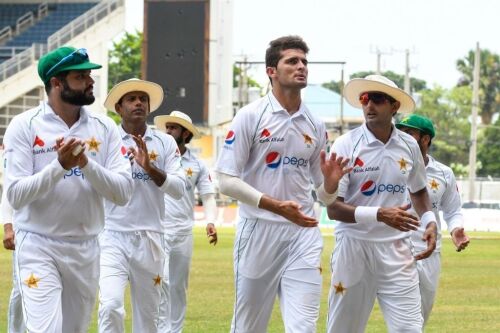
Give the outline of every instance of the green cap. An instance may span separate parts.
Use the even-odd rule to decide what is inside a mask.
[[[85,48],[77,49],[73,47],[65,46],[54,50],[48,53],[39,59],[38,68],[38,74],[44,83],[48,82],[52,77],[61,72],[72,70],[88,70],[101,68],[103,66],[89,62],[89,58]]]
[[[435,135],[435,131],[432,122],[429,118],[415,114],[410,115],[405,117],[400,122],[396,124],[396,128],[401,129],[402,127],[406,127],[413,128],[419,130],[425,134],[430,135],[432,139]]]

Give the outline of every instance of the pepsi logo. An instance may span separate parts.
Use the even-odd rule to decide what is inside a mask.
[[[234,131],[230,130],[227,135],[225,139],[225,143],[229,145],[230,145],[234,142],[235,138],[235,134]]]
[[[267,167],[272,168],[270,169],[275,169],[280,165],[281,161],[281,155],[277,152],[270,152],[266,157],[266,163]]]
[[[363,184],[362,185],[360,190],[362,194],[366,196],[370,196],[373,195],[376,190],[376,184],[374,181],[370,180],[369,180]]]

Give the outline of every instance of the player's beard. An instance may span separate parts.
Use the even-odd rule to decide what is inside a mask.
[[[178,146],[182,144],[184,144],[184,139],[181,134],[179,137],[175,138],[175,140]]]
[[[95,97],[91,94],[87,96],[85,91],[75,90],[71,89],[68,84],[66,80],[62,81],[64,89],[61,93],[61,99],[68,104],[80,106],[92,104],[95,100]]]

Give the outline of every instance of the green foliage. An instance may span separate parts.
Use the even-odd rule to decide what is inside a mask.
[[[392,71],[386,71],[381,73],[382,75],[393,81],[399,88],[403,89],[404,85],[404,76],[396,73]],[[416,78],[410,77],[410,84],[412,92],[418,92],[427,88],[426,81]],[[376,74],[372,71],[362,71],[354,73],[350,76],[350,79],[357,78],[363,78],[369,75]]]
[[[479,92],[479,96],[480,114],[483,124],[491,124],[493,115],[496,113],[500,112],[500,56],[486,49],[482,49],[480,55],[480,69]],[[473,74],[475,55],[475,50],[470,50],[464,58],[457,60],[456,67],[463,75],[463,77],[458,84],[459,86],[466,85],[472,87],[473,79]]]
[[[341,81],[337,81],[331,80],[333,81],[327,82],[322,84],[322,87],[329,89],[339,94],[340,94],[341,90],[341,89],[343,85]]]
[[[433,89],[428,89],[421,91],[421,104],[415,112],[431,119],[436,130],[436,136],[432,141],[430,153],[434,157],[441,162],[447,165],[455,164],[456,165],[468,165],[470,141],[470,124],[468,121],[471,105],[471,92],[470,88],[466,86],[453,88],[451,91],[438,86]]]
[[[141,55],[143,36],[142,32],[137,31],[134,33],[130,33],[126,32],[122,39],[113,43],[113,47],[110,51],[109,56],[109,64],[108,87],[109,90],[116,84],[122,81],[132,78],[141,78],[141,67],[142,53]]]
[[[109,111],[107,111],[107,116],[111,118],[117,125],[120,125],[121,123],[121,118],[119,114],[115,112]]]
[[[500,177],[500,117],[494,124],[486,127],[480,141],[478,139],[478,160],[482,161],[483,168],[478,171],[478,175],[485,176]]]
[[[233,88],[239,87],[240,75],[242,72],[242,70],[240,66],[237,66],[236,64],[234,65],[233,66]],[[262,86],[254,79],[250,77],[247,77],[248,83],[248,87],[255,87],[262,88]]]

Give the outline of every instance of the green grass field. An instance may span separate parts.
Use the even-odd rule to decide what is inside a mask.
[[[437,300],[426,332],[500,332],[500,233],[470,233],[472,239],[470,247],[464,252],[459,253],[455,252],[449,239],[444,240],[444,245],[442,261],[443,265]],[[203,229],[195,228],[195,247],[192,266],[188,299],[188,309],[184,332],[191,333],[228,332],[232,315],[233,295],[232,248],[235,231],[231,228],[219,228],[219,244],[215,247],[208,245]],[[11,285],[11,251],[0,250],[0,332],[5,332],[8,302]],[[325,247],[322,258],[323,274],[323,292],[320,316],[318,323],[318,332],[325,332],[327,308],[327,299],[330,278],[329,259],[334,243],[332,230],[323,230]],[[379,308],[376,306],[368,323],[367,332],[387,332]],[[284,332],[279,308],[276,304],[268,332]],[[130,306],[127,306],[127,332],[131,332]],[[89,332],[97,332],[95,315]]]

